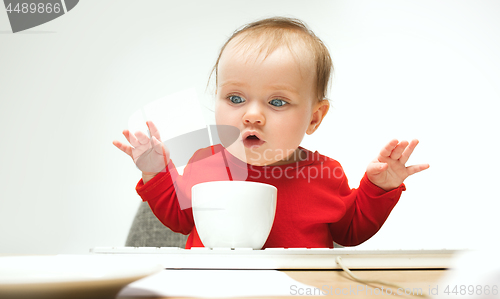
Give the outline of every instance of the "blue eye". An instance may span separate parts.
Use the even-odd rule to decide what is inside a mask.
[[[272,106],[279,107],[281,107],[287,104],[289,104],[285,101],[280,99],[274,99],[269,102]]]
[[[237,104],[245,102],[245,101],[242,97],[234,95],[230,96],[228,98],[232,103]]]

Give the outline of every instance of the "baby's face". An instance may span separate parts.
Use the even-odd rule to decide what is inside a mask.
[[[240,135],[237,141],[226,149],[241,160],[253,165],[275,165],[291,163],[300,159],[300,151],[299,146],[306,132],[311,134],[315,128],[313,116],[319,102],[316,98],[314,81],[315,77],[313,66],[298,62],[286,47],[278,48],[266,58],[252,51],[248,54],[242,54],[241,50],[234,48],[230,42],[220,58],[218,69],[218,80],[215,116],[217,125],[230,125],[239,129]]]

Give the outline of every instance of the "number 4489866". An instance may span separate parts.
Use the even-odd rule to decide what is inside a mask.
[[[52,5],[52,3],[18,3],[13,7],[12,8],[12,3],[9,3],[6,7],[7,12],[10,13],[50,13],[56,13],[56,14],[61,12],[61,5],[60,3],[56,3]]]
[[[444,291],[445,294],[450,295],[454,294],[455,295],[497,295],[498,293],[498,286],[496,285],[491,286],[489,285],[475,285],[477,286],[471,285],[455,285],[453,286],[447,285]]]

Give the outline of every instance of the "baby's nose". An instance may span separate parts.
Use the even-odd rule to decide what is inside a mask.
[[[251,107],[245,114],[243,120],[245,124],[253,124],[264,125],[265,123],[265,119],[264,115],[261,110],[257,107]]]
[[[261,124],[263,123],[262,120],[251,117],[245,119],[245,123],[250,124]]]

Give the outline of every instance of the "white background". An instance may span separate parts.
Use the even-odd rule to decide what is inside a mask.
[[[379,233],[361,246],[383,248],[423,248],[492,247],[500,226],[498,205],[499,151],[500,45],[500,1],[159,1],[108,1],[84,0],[65,16],[26,31],[12,34],[6,12],[0,11],[0,254],[22,254],[85,253],[94,246],[123,246],[140,200],[134,189],[141,175],[130,159],[111,144],[113,139],[126,140],[120,135],[132,114],[157,99],[181,90],[195,88],[203,105],[210,106],[212,97],[205,89],[209,74],[222,44],[237,27],[260,18],[278,15],[300,18],[328,45],[334,61],[335,71],[331,92],[332,108],[318,131],[305,139],[303,146],[341,161],[353,187],[357,187],[368,163],[388,140],[418,138],[421,142],[409,163],[430,163],[430,169],[406,180],[407,190]],[[211,121],[210,111],[204,108],[207,123]]]

